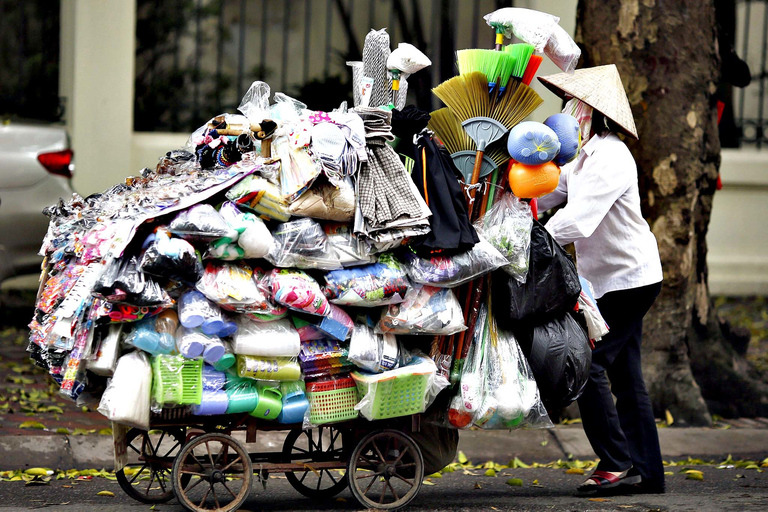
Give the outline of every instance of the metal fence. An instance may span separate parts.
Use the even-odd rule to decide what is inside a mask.
[[[762,148],[768,141],[768,121],[766,117],[766,87],[768,60],[768,0],[737,0],[736,5],[735,34],[734,49],[740,58],[748,64],[752,79],[747,87],[733,89],[733,110],[736,133],[734,137],[742,147]]]

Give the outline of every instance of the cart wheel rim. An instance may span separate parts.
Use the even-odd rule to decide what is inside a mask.
[[[228,435],[214,433],[195,437],[184,446],[175,460],[172,474],[173,490],[178,500],[185,508],[198,512],[204,511],[227,512],[238,509],[248,497],[253,476],[253,470],[250,456],[240,442]],[[192,478],[187,485],[181,485],[184,477]]]
[[[286,437],[283,447],[284,462],[304,462],[309,467],[304,471],[289,471],[285,473],[288,481],[298,492],[310,498],[317,499],[327,499],[335,496],[347,487],[347,480],[342,471],[335,469],[319,469],[311,468],[312,462],[327,462],[336,461],[341,463],[346,460],[348,437],[347,432],[331,426],[322,426],[315,429],[299,430],[291,430]]]
[[[421,451],[414,441],[406,434],[393,430],[383,430],[369,434],[358,443],[350,457],[347,475],[351,491],[360,504],[371,509],[388,510],[398,509],[408,504],[418,494],[424,475],[424,466]]]
[[[140,502],[153,504],[166,502],[173,498],[171,471],[174,459],[184,442],[184,429],[164,429],[158,434],[150,434],[144,430],[132,429],[126,434],[126,443],[128,454],[133,456],[138,461],[129,463],[122,469],[116,472],[115,476],[122,489],[132,498]],[[183,482],[189,482],[187,477]]]

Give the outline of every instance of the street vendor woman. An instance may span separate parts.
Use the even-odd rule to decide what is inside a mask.
[[[585,433],[600,460],[596,469],[577,490],[590,494],[610,489],[612,493],[635,492],[664,493],[664,473],[654,415],[641,371],[642,320],[661,289],[662,271],[656,240],[641,212],[636,163],[617,133],[638,139],[631,110],[616,65],[605,65],[539,78],[544,85],[568,102],[563,112],[574,115],[580,122],[582,148],[577,158],[562,169],[557,190],[539,199],[539,210],[544,211],[566,202],[546,223],[546,228],[560,245],[575,244],[578,273],[592,283],[599,308],[611,331],[595,346],[588,383],[578,403]]]

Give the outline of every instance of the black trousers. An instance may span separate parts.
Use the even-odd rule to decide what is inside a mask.
[[[661,289],[661,282],[652,285],[607,293],[596,302],[610,329],[609,333],[598,342],[592,356],[592,363],[588,382],[578,402],[584,429],[591,445],[600,459],[598,466],[600,470],[617,472],[626,470],[633,466],[640,474],[645,483],[663,486],[664,474],[655,419],[641,371],[642,321]],[[615,406],[612,394],[616,396]]]

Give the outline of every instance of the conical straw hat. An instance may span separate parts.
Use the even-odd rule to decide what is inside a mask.
[[[628,100],[618,70],[614,64],[588,68],[578,69],[572,74],[562,73],[538,78],[544,85],[557,95],[563,97],[567,96],[577,98],[597,110],[620,126],[624,132],[638,140],[636,127]]]

